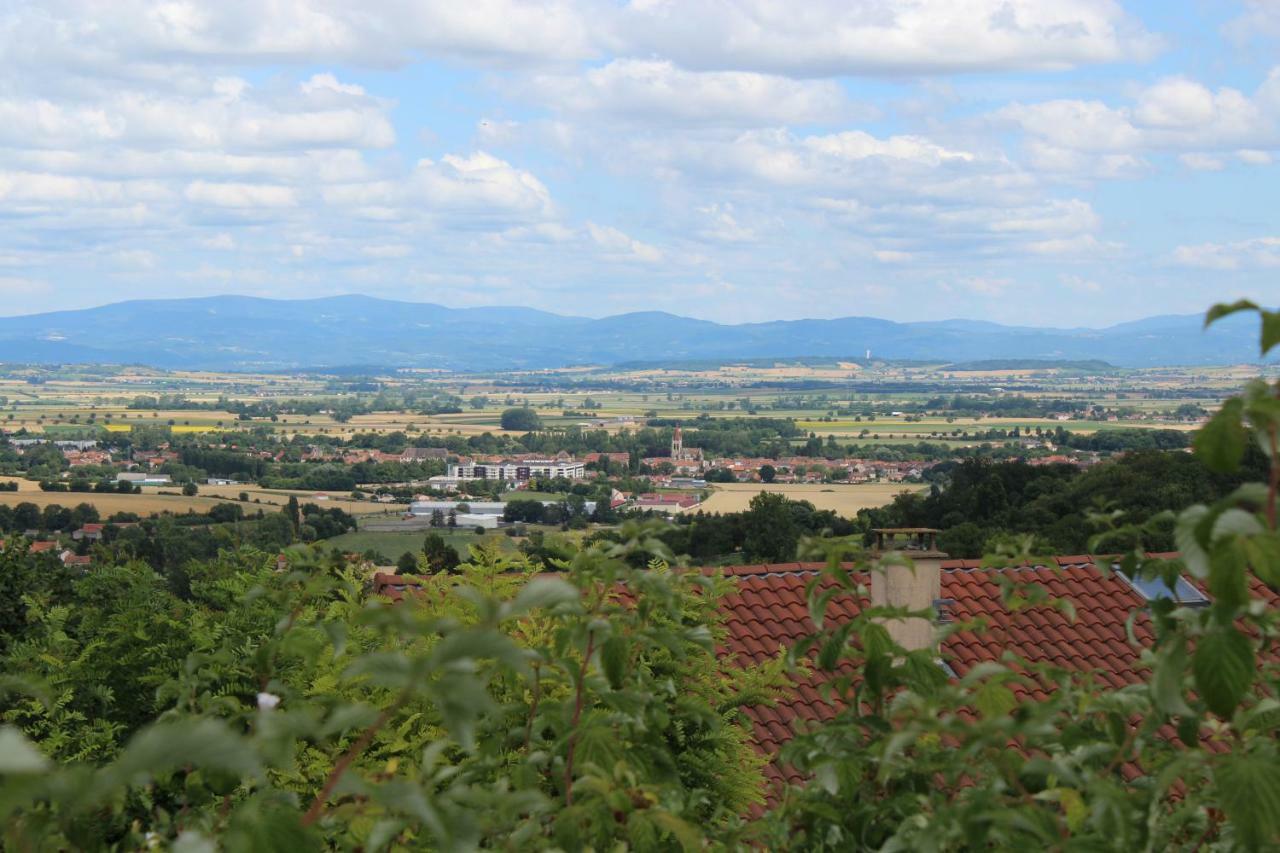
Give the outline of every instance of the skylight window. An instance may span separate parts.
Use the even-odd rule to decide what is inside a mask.
[[[1209,604],[1208,598],[1188,581],[1180,575],[1171,589],[1163,577],[1145,577],[1131,578],[1122,572],[1116,572],[1147,601],[1158,599],[1168,599],[1180,604],[1193,607]]]

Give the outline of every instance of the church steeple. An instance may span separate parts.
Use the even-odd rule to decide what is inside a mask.
[[[683,458],[683,451],[682,432],[681,428],[678,424],[674,429],[671,444],[671,459],[678,460]]]

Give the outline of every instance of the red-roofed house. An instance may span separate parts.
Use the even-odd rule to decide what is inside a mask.
[[[984,616],[990,627],[986,632],[961,631],[948,636],[941,645],[941,660],[959,678],[981,663],[997,661],[1006,649],[1030,662],[1049,662],[1065,668],[1094,674],[1101,682],[1116,689],[1144,679],[1140,650],[1154,638],[1144,611],[1150,596],[1169,597],[1169,589],[1142,581],[1132,583],[1117,571],[1104,575],[1090,556],[1061,556],[1051,565],[999,569],[981,568],[979,561],[951,560],[934,561],[938,569],[935,605],[941,621],[966,621]],[[745,663],[760,663],[816,631],[808,613],[806,587],[822,570],[821,564],[790,563],[730,567],[723,571],[738,580],[737,590],[722,601],[728,635],[724,651]],[[780,699],[774,707],[755,706],[747,709],[758,747],[771,756],[792,737],[796,721],[826,721],[838,711],[820,693],[822,674],[798,682],[790,696]],[[1002,575],[1045,587],[1052,598],[1069,600],[1077,610],[1074,620],[1059,609],[1038,606],[1013,614],[1004,607],[997,579]],[[836,623],[854,617],[868,602],[847,594],[836,597],[826,611],[826,619]],[[1172,593],[1188,606],[1208,602],[1202,589],[1183,580]],[[767,771],[771,783],[802,781],[796,773],[772,764]],[[1255,579],[1252,594],[1276,607],[1280,597]],[[1136,612],[1133,631],[1139,646],[1129,644],[1126,623]],[[1029,692],[1032,699],[1047,696],[1037,688]],[[860,581],[874,592],[871,577]]]
[[[95,541],[102,540],[104,524],[98,523],[86,523],[80,528],[72,532],[72,539],[78,541],[84,539]]]
[[[421,589],[422,583],[417,578],[384,572],[376,572],[373,577],[373,594],[389,598],[394,601],[401,601],[406,593],[413,593]]]

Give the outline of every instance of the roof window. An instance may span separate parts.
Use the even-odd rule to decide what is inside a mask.
[[[1158,599],[1167,599],[1186,606],[1194,607],[1207,606],[1210,600],[1183,576],[1179,575],[1172,589],[1163,577],[1145,577],[1131,578],[1122,571],[1116,572],[1122,578],[1147,601]]]

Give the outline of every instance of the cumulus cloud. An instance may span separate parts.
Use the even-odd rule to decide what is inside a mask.
[[[1269,269],[1280,267],[1280,237],[1260,237],[1244,240],[1218,243],[1212,242],[1178,246],[1172,254],[1176,263],[1186,266],[1220,270]]]
[[[544,184],[530,172],[513,167],[510,163],[482,151],[467,155],[445,155],[439,162],[428,159],[420,160],[405,179],[344,183],[323,188],[320,195],[327,203],[356,209],[376,218],[389,218],[444,213],[467,217],[490,217],[503,220],[546,218],[554,211],[550,194]]]
[[[1047,164],[1060,156],[1062,165],[1091,163],[1090,156],[1134,158],[1144,152],[1179,151],[1191,155],[1182,161],[1191,168],[1204,168],[1213,152],[1243,149],[1251,151],[1280,147],[1280,67],[1274,68],[1251,95],[1231,87],[1210,88],[1184,77],[1168,77],[1140,90],[1130,102],[1116,107],[1098,100],[1060,99],[1029,104],[1015,103],[995,111],[993,119],[1018,127],[1030,137],[1031,152]]]
[[[564,113],[601,114],[639,121],[699,125],[746,125],[843,121],[869,112],[865,108],[856,112],[834,81],[798,81],[773,75],[732,71],[695,72],[681,69],[669,60],[615,59],[607,64],[576,75],[540,75],[533,78],[526,90],[530,96]]]
[[[809,77],[848,74],[916,74],[1018,69],[1059,70],[1089,64],[1151,57],[1160,47],[1160,39],[1146,32],[1112,0],[1057,0],[1051,4],[1034,0],[810,0],[800,5],[782,0],[630,0],[619,21],[616,40],[635,53],[665,55],[687,68],[750,70]]]
[[[292,207],[297,204],[297,193],[290,187],[275,185],[220,182],[194,181],[185,188],[184,195],[189,201],[221,207],[250,209],[255,208],[281,208]]]
[[[207,64],[254,64],[350,62],[381,67],[403,65],[420,56],[478,61],[559,61],[585,58],[595,52],[588,22],[578,4],[562,0],[471,0],[465,4],[444,0],[374,0],[356,4],[341,0],[219,0],[215,4],[193,0],[116,0],[108,5],[89,0],[19,0],[0,19],[0,51],[13,62],[34,65],[62,59],[87,67],[115,70],[125,63],[165,66],[180,62]]]
[[[54,102],[48,99],[18,96],[0,97],[0,142],[27,147],[69,149],[108,145],[150,150],[178,147],[187,152],[206,150],[257,150],[336,147],[383,148],[392,145],[396,138],[383,104],[367,96],[357,87],[343,86],[331,75],[318,75],[302,83],[293,93],[282,96],[259,93],[242,80],[238,87],[229,88],[227,80],[214,81],[202,95],[192,96],[153,91],[117,90],[87,101]]]

